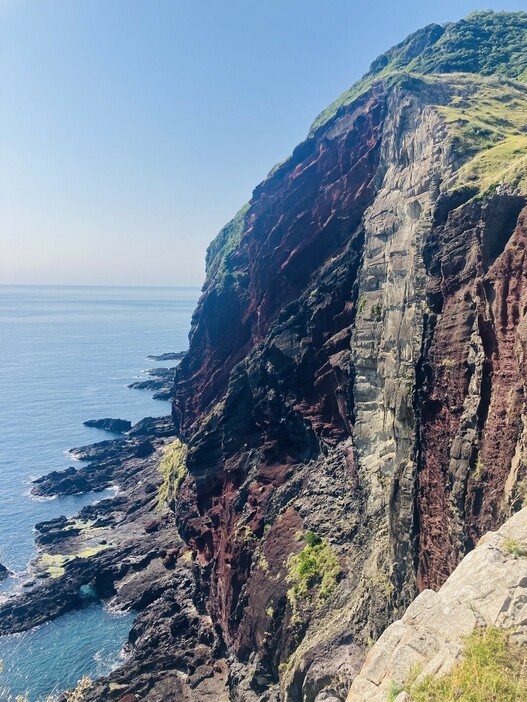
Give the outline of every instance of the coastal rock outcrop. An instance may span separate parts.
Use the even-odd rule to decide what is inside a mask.
[[[208,249],[206,282],[192,322],[189,351],[176,370],[173,416],[178,435],[187,444],[186,477],[178,480],[175,513],[180,533],[196,553],[208,608],[231,655],[231,697],[234,702],[344,700],[369,645],[421,589],[439,588],[484,532],[497,527],[521,505],[525,492],[525,287],[527,219],[525,85],[496,75],[506,69],[511,78],[522,78],[524,69],[509,62],[511,46],[527,48],[527,15],[477,13],[456,25],[427,28],[380,58],[360,83],[316,121],[307,139],[255,189],[252,197]],[[485,45],[503,44],[503,53],[484,62]],[[464,70],[458,60],[462,51],[468,52]],[[473,35],[477,53],[464,41]]]
[[[143,380],[135,381],[127,386],[131,388],[142,390],[151,390],[155,391],[153,397],[160,400],[172,400],[174,388],[175,367],[167,368],[151,368],[145,371],[149,377],[147,380]]]
[[[185,355],[187,351],[178,351],[176,352],[166,352],[159,355],[151,355],[147,356],[148,359],[160,362],[176,360],[181,360]]]
[[[152,421],[142,420],[149,429],[148,434],[139,431],[137,435],[126,438],[108,440],[95,444],[70,450],[71,455],[79,461],[90,463],[80,468],[72,466],[65,470],[51,472],[34,480],[31,491],[33,495],[41,497],[48,497],[80,494],[91,491],[98,491],[111,487],[114,483],[123,481],[127,477],[125,472],[128,459],[139,458],[146,458],[155,452],[155,440],[159,438],[156,429],[162,427],[160,436],[167,436],[166,429],[166,424],[159,420]],[[170,421],[171,433],[174,433],[173,425]]]
[[[463,559],[439,591],[424,590],[409,607],[402,618],[389,626],[369,652],[362,670],[353,682],[347,702],[386,702],[393,687],[403,687],[418,669],[421,680],[428,676],[439,677],[450,672],[461,659],[466,639],[475,629],[493,627],[510,633],[515,642],[527,643],[527,507],[509,519],[497,532],[490,532],[481,539],[476,548]]]
[[[82,423],[86,426],[97,428],[115,433],[124,433],[130,430],[133,424],[128,420],[109,418],[104,418],[102,419],[88,420]]]

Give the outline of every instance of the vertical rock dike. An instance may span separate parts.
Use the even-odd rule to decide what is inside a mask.
[[[477,13],[458,24],[424,29],[378,59],[364,79],[319,118],[307,139],[257,187],[248,203],[209,248],[205,286],[191,325],[190,350],[178,368],[173,414],[178,434],[188,445],[187,474],[175,499],[176,526],[197,557],[195,573],[228,657],[232,701],[343,701],[370,645],[423,588],[438,589],[483,533],[498,526],[521,506],[527,489],[525,454],[525,314],[527,302],[525,252],[527,221],[525,178],[527,89],[511,73],[508,39],[527,47],[527,15]],[[505,48],[494,69],[484,64],[485,42],[495,41],[497,32]],[[459,46],[467,52],[466,67],[459,67]],[[493,76],[506,61],[509,78]],[[476,45],[463,44],[468,31]]]

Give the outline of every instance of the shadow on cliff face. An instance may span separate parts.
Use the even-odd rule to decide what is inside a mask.
[[[418,395],[420,463],[418,497],[418,576],[421,587],[439,587],[458,562],[460,555],[473,548],[481,534],[497,525],[507,515],[507,481],[511,481],[513,458],[522,434],[521,416],[524,409],[524,360],[517,350],[521,330],[518,326],[519,312],[526,304],[523,279],[526,231],[524,210],[526,201],[522,196],[496,195],[485,201],[472,201],[452,209],[430,233],[424,249],[429,274],[428,289],[431,309],[420,367]]]
[[[237,700],[314,700],[327,693],[342,701],[370,640],[376,638],[398,609],[405,607],[419,588],[439,586],[478,537],[516,506],[524,468],[514,457],[521,443],[525,377],[522,320],[527,301],[524,297],[525,198],[503,192],[483,199],[470,187],[445,195],[439,194],[453,167],[444,121],[429,106],[448,100],[450,87],[420,86],[410,81],[389,88],[378,85],[313,135],[255,191],[251,201],[225,229],[210,250],[207,281],[193,321],[189,352],[178,367],[173,414],[180,437],[188,443],[188,473],[176,500],[176,521],[181,534],[197,555],[197,573],[208,609],[231,659],[231,687]],[[323,566],[312,559],[299,600],[294,558],[306,552],[305,533],[312,532],[328,546],[336,573],[334,589],[320,599]]]

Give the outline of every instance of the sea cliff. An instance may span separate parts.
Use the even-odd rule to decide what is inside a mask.
[[[522,506],[527,490],[526,406],[527,80],[527,14],[482,12],[450,25],[426,27],[375,61],[367,75],[316,119],[306,140],[255,189],[251,199],[209,246],[207,276],[192,322],[189,350],[177,368],[171,389],[173,416],[82,454],[96,463],[81,476],[91,487],[117,482],[123,491],[114,500],[80,513],[81,524],[48,524],[38,530],[77,553],[88,528],[97,528],[100,549],[88,558],[65,560],[37,589],[0,607],[1,631],[19,630],[60,611],[63,601],[78,606],[75,594],[87,572],[102,598],[141,611],[130,635],[125,665],[87,690],[85,700],[230,700],[234,702],[343,702],[365,674],[360,672],[371,645],[422,591],[439,589],[486,532],[497,529]],[[73,476],[51,476],[48,495]],[[41,618],[33,618],[38,598]]]

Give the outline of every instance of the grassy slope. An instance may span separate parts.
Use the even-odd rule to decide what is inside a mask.
[[[410,697],[411,702],[525,702],[527,698],[527,646],[513,643],[506,632],[491,628],[484,630],[477,630],[467,639],[462,659],[450,673],[440,678],[426,677],[422,679],[418,678],[404,687],[395,684],[389,698],[393,701],[401,691],[405,690]]]
[[[494,189],[501,181],[527,191],[527,85],[511,80],[495,77],[486,78],[478,76],[476,80],[469,74],[456,74],[448,77],[449,86],[456,92],[447,106],[438,106],[446,121],[453,141],[453,148],[465,162],[458,173],[458,184],[476,186],[482,195]]]
[[[405,71],[422,74],[443,73],[475,73],[486,76],[496,74],[519,80],[527,80],[527,12],[517,13],[484,11],[473,13],[463,20],[443,26],[431,25],[419,30],[375,60],[366,75],[345,92],[316,118],[311,128],[312,133],[335,114],[340,107],[348,105],[376,81],[395,72]]]

